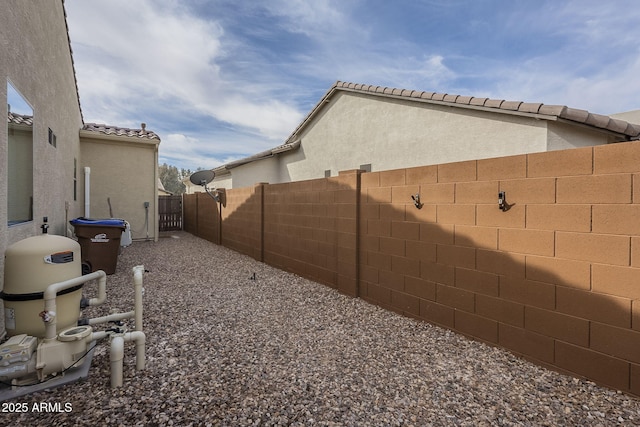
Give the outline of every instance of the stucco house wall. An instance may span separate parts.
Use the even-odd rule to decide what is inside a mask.
[[[448,107],[427,105],[392,99],[377,99],[366,95],[347,93],[339,93],[330,100],[330,105],[308,125],[300,136],[302,143],[299,150],[282,155],[284,164],[292,181],[324,177],[327,169],[333,177],[341,170],[356,169],[365,164],[371,164],[371,171],[389,170],[399,168],[543,151],[547,148],[547,132],[545,122],[522,117],[501,115],[480,111],[458,111]]]
[[[281,176],[283,171],[286,172],[286,168],[281,167],[281,158],[275,156],[256,162],[248,163],[237,167],[232,170],[231,177],[231,181],[232,187],[225,187],[226,188],[237,188],[250,187],[257,183],[264,182],[285,182],[289,181]],[[224,187],[224,185],[222,181],[214,181],[214,184],[219,187]]]
[[[158,240],[158,213],[157,209],[158,191],[158,176],[157,169],[159,140],[146,140],[135,137],[112,137],[93,131],[81,131],[81,144],[82,166],[80,172],[84,184],[84,167],[90,167],[90,217],[95,218],[107,218],[112,217],[121,218],[129,222],[133,239],[145,239]],[[155,177],[155,179],[140,179],[140,177]]]
[[[0,100],[0,114],[3,118],[3,129],[0,133],[0,250],[3,254],[7,246],[19,240],[39,233],[43,217],[48,217],[51,233],[64,234],[66,229],[66,219],[79,214],[83,202],[77,196],[74,200],[74,159],[78,160],[80,155],[78,130],[82,127],[82,118],[78,99],[62,1],[40,0],[27,1],[7,0],[3,4],[0,20],[0,59]],[[8,227],[8,176],[7,81],[28,101],[33,110],[33,220]],[[56,146],[49,144],[49,128],[58,137]],[[3,280],[4,260],[4,256],[0,260],[0,284]]]
[[[363,169],[374,172],[402,168],[593,146],[639,138],[640,127],[622,120],[626,115],[615,118],[563,106],[500,100],[369,86],[342,82],[336,82],[283,144],[277,148],[215,168],[232,176],[214,180],[212,186],[234,188],[254,185],[259,182],[280,183],[336,176],[340,170]]]

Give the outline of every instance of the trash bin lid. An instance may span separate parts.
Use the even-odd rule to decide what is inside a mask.
[[[71,220],[70,223],[72,225],[105,226],[109,226],[118,227],[124,228],[126,225],[124,220],[115,218],[99,219],[93,219],[81,217]]]

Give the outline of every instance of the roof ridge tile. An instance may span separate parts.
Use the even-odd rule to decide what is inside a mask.
[[[486,107],[499,109],[504,101],[505,100],[497,99],[487,99],[485,102],[484,106]]]
[[[540,103],[532,103],[522,102],[519,107],[518,111],[537,114],[542,106],[544,104]]]
[[[469,105],[480,106],[484,106],[485,104],[489,99],[490,98],[485,98],[471,97],[471,99],[469,103]]]
[[[501,103],[500,108],[503,109],[515,111],[518,111],[522,103],[521,101],[506,101],[506,100]]]
[[[573,108],[565,107],[558,116],[565,119],[580,122],[584,122],[587,120],[590,113],[586,110]]]
[[[127,128],[95,123],[85,123],[82,128],[82,130],[101,133],[108,135],[122,136],[144,138],[152,140],[161,138],[154,132],[146,130],[146,125],[139,129]]]

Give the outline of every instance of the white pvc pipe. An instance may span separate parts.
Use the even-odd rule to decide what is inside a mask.
[[[85,178],[85,210],[84,217],[86,218],[90,218],[90,167],[86,167],[84,168]]]
[[[146,338],[144,333],[140,331],[135,331],[115,336],[111,340],[110,354],[111,380],[111,388],[121,387],[123,384],[123,370],[124,348],[124,343],[132,341],[136,342],[136,370],[144,370],[146,365],[145,352],[145,346]]]
[[[107,295],[106,294],[106,273],[99,278],[98,285],[98,296],[95,298],[91,298],[88,302],[89,306],[95,306],[103,304],[106,300]],[[102,271],[101,269],[97,271]]]
[[[92,325],[129,319],[136,317],[134,311],[129,311],[131,312],[116,313],[105,316],[87,319],[88,325]]]
[[[146,345],[146,338],[145,334],[141,331],[133,331],[125,334],[124,338],[125,342],[133,341],[136,345],[136,370],[144,370],[146,365],[145,349]]]
[[[114,336],[111,341],[110,354],[111,376],[111,387],[113,388],[122,386],[123,382],[123,369],[124,347],[124,338],[121,336]]]
[[[91,332],[93,333],[87,337],[87,342],[89,343],[103,339],[109,336],[109,333],[106,331],[99,331],[95,332]]]
[[[121,313],[116,313],[105,316],[88,319],[88,324],[92,325],[128,319],[135,318],[135,326],[134,330],[142,330],[143,317],[142,296],[142,276],[144,272],[144,266],[140,265],[133,268],[134,274],[133,283],[134,281],[135,300],[134,311],[132,311]],[[92,306],[102,304],[106,299],[106,280],[99,282],[98,297],[89,300],[88,305]]]
[[[123,378],[124,342],[128,342],[133,341],[136,345],[136,370],[144,370],[146,366],[146,358],[145,354],[146,344],[146,335],[142,332],[143,320],[142,288],[144,269],[144,265],[138,265],[133,268],[134,277],[133,278],[134,286],[135,306],[133,312],[112,314],[103,318],[89,319],[90,324],[97,323],[103,319],[116,318],[120,317],[125,318],[135,317],[135,331],[112,337],[110,352],[111,378],[111,387],[114,388],[122,386]]]
[[[135,314],[135,331],[143,331],[143,311],[142,294],[142,290],[144,267],[142,264],[137,266],[133,267],[134,277],[133,279],[134,283],[134,292],[135,304],[134,308]]]
[[[55,339],[57,335],[57,330],[56,326],[57,322],[56,315],[56,297],[57,293],[63,290],[85,283],[90,280],[99,279],[101,282],[104,281],[106,289],[106,272],[99,270],[92,273],[49,285],[44,292],[44,316],[43,320],[45,320],[45,339],[48,340]]]

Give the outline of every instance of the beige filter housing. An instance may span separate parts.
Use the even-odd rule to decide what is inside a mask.
[[[19,241],[7,248],[5,256],[4,288],[0,296],[4,300],[5,328],[8,336],[25,334],[41,338],[45,337],[45,324],[40,314],[44,309],[43,293],[49,285],[77,277],[82,276],[81,257],[81,249],[79,244],[73,240],[62,236],[44,234]],[[56,300],[57,306],[56,310],[57,332],[76,325],[80,314],[80,302],[82,295],[81,284],[73,288],[59,292]]]

